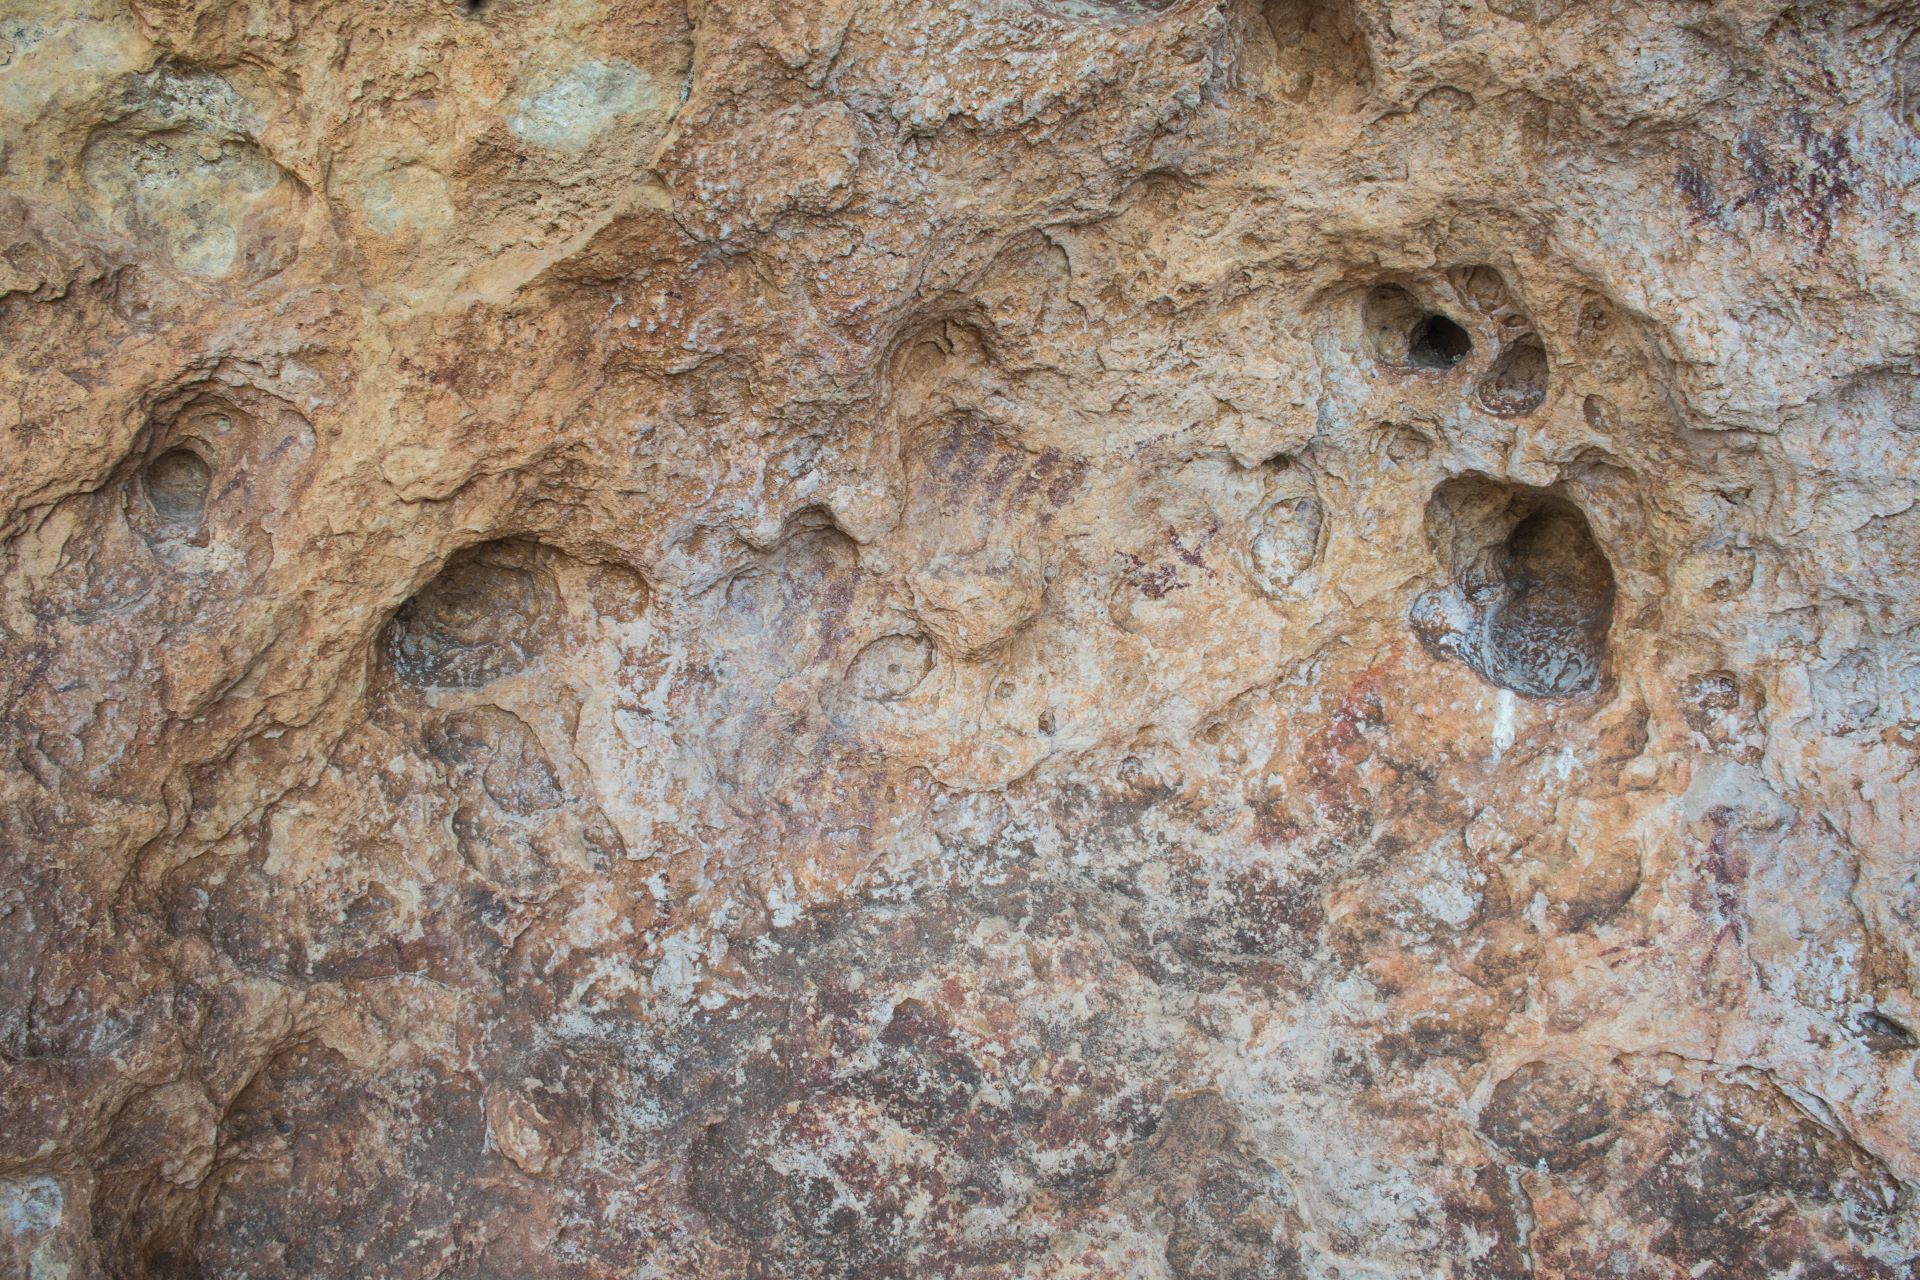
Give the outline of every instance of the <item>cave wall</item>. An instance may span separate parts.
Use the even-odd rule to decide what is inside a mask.
[[[1920,705],[1919,36],[1910,5],[1759,0],[705,0],[12,0],[0,34],[0,1275],[59,1277],[1097,1278],[1906,1277],[1920,1267]]]

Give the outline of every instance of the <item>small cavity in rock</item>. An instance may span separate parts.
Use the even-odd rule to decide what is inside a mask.
[[[1397,285],[1381,285],[1370,292],[1363,305],[1362,316],[1368,346],[1375,359],[1393,368],[1446,371],[1459,365],[1472,350],[1472,338],[1461,325],[1444,315],[1429,311],[1409,290]]]
[[[1494,684],[1529,696],[1563,698],[1585,693],[1598,683],[1613,614],[1616,579],[1580,507],[1558,493],[1471,476],[1443,483],[1428,505],[1428,534],[1453,580],[1450,588],[1427,593],[1416,601],[1409,619],[1429,649],[1465,662]]]
[[[1488,411],[1501,416],[1522,416],[1536,410],[1545,401],[1549,374],[1546,350],[1537,338],[1529,336],[1507,346],[1479,387],[1479,400]]]
[[[867,646],[856,656],[846,675],[847,690],[855,696],[876,701],[891,701],[905,696],[918,687],[933,666],[933,647],[925,637],[916,635],[891,635],[880,638]]]
[[[172,524],[187,525],[197,523],[203,515],[212,477],[208,463],[188,448],[175,448],[165,452],[148,464],[142,476],[146,498],[153,511],[162,519]]]
[[[394,670],[410,684],[433,687],[475,687],[521,670],[535,659],[555,621],[557,593],[535,547],[499,542],[457,553],[439,574],[398,610],[388,628],[384,647]]]

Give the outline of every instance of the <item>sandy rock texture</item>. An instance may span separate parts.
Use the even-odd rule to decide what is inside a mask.
[[[1877,0],[4,0],[0,49],[0,1274],[41,1279],[1339,1280],[1485,1277],[1879,1280],[1920,1275],[1920,235],[1920,12]]]

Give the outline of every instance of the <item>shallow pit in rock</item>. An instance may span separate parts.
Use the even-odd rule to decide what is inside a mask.
[[[934,647],[924,636],[899,634],[881,637],[869,644],[856,655],[845,676],[845,688],[849,695],[862,700],[888,702],[898,700],[913,692],[927,676],[934,663]]]
[[[1299,103],[1317,95],[1346,99],[1339,105],[1348,106],[1371,88],[1373,77],[1368,41],[1350,6],[1342,0],[1265,0],[1262,16],[1272,43],[1270,83],[1283,97]]]
[[[398,609],[387,629],[383,648],[394,671],[407,683],[425,687],[476,687],[519,671],[534,661],[559,620],[559,595],[542,549],[532,544],[508,541],[484,544],[455,553],[438,575]]]
[[[203,516],[212,478],[211,468],[196,452],[184,447],[177,447],[168,450],[152,460],[142,472],[142,487],[147,503],[160,519],[175,527],[196,525]]]
[[[1502,416],[1522,416],[1536,410],[1545,400],[1548,388],[1549,366],[1545,347],[1535,335],[1526,335],[1505,348],[1478,388],[1478,399],[1489,412]]]
[[[1134,20],[1153,17],[1172,7],[1179,0],[1036,0],[1036,8],[1064,17],[1085,20]]]

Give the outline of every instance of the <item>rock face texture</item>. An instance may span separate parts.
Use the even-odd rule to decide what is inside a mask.
[[[1920,368],[1920,21],[1910,4],[1526,0],[12,0],[0,26],[0,1269],[21,1277],[1176,1280],[1892,1278],[1920,1274]]]

